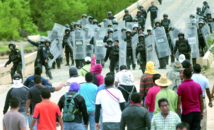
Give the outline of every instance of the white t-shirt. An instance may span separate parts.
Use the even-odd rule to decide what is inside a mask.
[[[66,88],[70,89],[68,88],[70,88],[70,84],[73,82],[78,82],[76,83],[82,84],[86,82],[84,77],[83,76],[79,76],[77,77],[71,77],[71,78],[67,80],[66,84]]]
[[[124,73],[128,73],[130,77],[130,81],[134,84],[131,85],[135,84],[132,82],[134,82],[134,78],[132,73],[130,71],[126,70],[121,70],[123,71],[118,72],[115,77],[115,82],[119,82],[117,83],[121,84],[122,80],[121,78]]]
[[[96,101],[96,105],[100,105],[101,103],[102,112],[103,122],[120,122],[121,118],[122,110],[121,112],[120,103],[126,102],[125,101],[125,100],[120,90],[116,89],[112,87],[113,88],[104,89],[98,92],[100,93],[97,94]],[[111,92],[115,97],[112,96],[109,92]],[[118,100],[115,98],[116,97],[118,98]],[[109,91],[108,93],[107,90]]]

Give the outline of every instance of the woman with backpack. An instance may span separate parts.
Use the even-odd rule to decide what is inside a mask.
[[[94,53],[91,63],[91,67],[90,71],[93,75],[93,82],[91,82],[98,86],[102,85],[103,83],[104,85],[104,78],[101,74],[102,70],[102,65],[101,64],[97,64],[95,65],[96,58],[94,57],[96,57]]]
[[[137,92],[136,88],[133,84],[133,83],[130,79],[130,77],[128,73],[123,73],[121,76],[122,81],[120,85],[118,87],[119,90],[121,91],[126,102],[125,103],[126,108],[130,103],[130,95],[131,97],[132,93]]]

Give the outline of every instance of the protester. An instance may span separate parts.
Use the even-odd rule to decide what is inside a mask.
[[[41,76],[42,71],[40,68],[41,67],[35,67],[34,71],[34,75],[30,76],[25,80],[24,85],[28,87],[29,88],[33,87],[35,85],[34,82],[34,77],[37,75]],[[41,77],[42,79],[42,85],[45,85],[52,86],[52,85],[49,80],[45,79],[46,78]]]
[[[121,92],[117,89],[113,87],[114,81],[114,77],[112,76],[107,76],[106,78],[105,76],[105,81],[106,89],[101,90],[97,95],[96,99],[96,103],[95,116],[96,127],[99,127],[99,125],[100,109],[102,108],[103,126],[103,130],[120,130],[120,124],[121,116],[122,112],[125,107],[125,101]]]
[[[97,129],[95,127],[95,112],[94,114],[95,108],[95,100],[96,96],[97,86],[92,83],[93,79],[93,77],[92,73],[88,72],[85,76],[86,83],[82,84],[80,87],[79,94],[83,96],[85,100],[87,109],[87,111],[89,118],[90,126],[90,130],[93,130]],[[88,128],[88,126],[84,128],[87,130]]]
[[[85,82],[85,78],[83,76],[79,76],[78,73],[78,71],[76,67],[71,67],[69,70],[69,74],[70,78],[67,80],[66,85],[67,86],[69,87],[71,84],[71,83],[76,82],[80,84],[86,83]]]
[[[167,78],[169,78],[172,82],[173,83],[169,86],[168,87],[173,90],[177,93],[177,89],[180,84],[181,84],[181,80],[179,74],[181,73],[179,73],[183,68],[182,69],[182,65],[179,61],[175,61],[173,67],[172,66],[173,69],[166,73],[168,74],[166,74]]]
[[[183,68],[187,68],[191,70],[192,72],[193,70],[193,69],[191,65],[190,61],[185,58],[185,55],[181,54],[180,56],[179,54],[179,60],[183,67]]]
[[[184,69],[183,74],[184,81],[183,81],[181,85],[179,85],[177,93],[178,95],[177,113],[179,114],[180,106],[181,104],[182,106],[182,113],[181,120],[184,122],[188,123],[190,127],[190,130],[199,130],[201,129],[200,124],[201,120],[203,117],[203,93],[200,84],[199,84],[195,82],[191,79],[192,73],[190,69]]]
[[[189,125],[187,123],[183,122],[178,124],[177,123],[176,130],[189,130]]]
[[[142,76],[140,82],[140,93],[142,97],[142,98],[144,102],[147,95],[148,90],[152,87],[153,87],[153,79],[152,79],[154,74],[158,74],[157,73],[154,69],[154,63],[150,61],[148,62],[147,62],[146,66],[146,70],[144,74]]]
[[[201,121],[201,125],[202,129],[206,129],[207,119],[207,111],[206,104],[207,106],[205,98],[206,94],[207,94],[209,101],[208,105],[211,107],[213,106],[212,102],[211,97],[209,86],[209,83],[207,78],[201,74],[201,66],[199,64],[195,64],[193,67],[193,73],[192,78],[194,82],[199,83],[202,89],[203,95],[203,101],[204,105],[202,106],[204,106],[203,111],[203,120]]]
[[[5,102],[3,113],[4,114],[6,113],[9,107],[9,103],[12,98],[15,97],[19,99],[21,105],[19,107],[18,113],[19,112],[24,115],[26,123],[26,124],[27,125],[27,121],[29,120],[30,121],[29,117],[25,113],[26,102],[27,100],[28,88],[23,85],[22,82],[22,78],[20,74],[14,74],[13,77],[13,84],[12,88],[8,91]],[[29,125],[30,123],[29,121]],[[26,128],[28,127],[26,126]]]
[[[166,75],[162,74],[164,75],[161,75],[160,79],[156,80],[155,83],[156,84],[161,87],[161,89],[156,96],[155,101],[155,107],[154,114],[158,114],[156,113],[160,112],[158,101],[163,98],[166,98],[168,102],[170,111],[175,112],[177,112],[177,106],[178,96],[174,91],[167,87],[172,84],[172,81],[168,79],[167,79]]]
[[[130,95],[131,97],[132,93],[137,92],[136,88],[130,80],[129,74],[127,73],[123,73],[123,75],[121,75],[121,82],[118,88],[122,93],[125,100],[126,101],[125,104],[126,108],[130,103]]]
[[[63,128],[63,122],[61,117],[61,113],[59,108],[58,105],[50,101],[51,94],[49,89],[48,88],[44,88],[41,92],[41,94],[42,102],[36,104],[33,115],[33,119],[31,125],[31,130],[33,130],[33,127],[37,121],[37,128],[38,130],[42,130],[47,129],[56,130],[56,121],[58,120],[59,123],[61,127],[61,130],[65,130]]]
[[[170,105],[167,99],[165,98],[161,98],[163,99],[159,99],[158,102],[159,109],[161,110],[160,112],[153,116],[151,124],[151,130],[174,130],[176,129],[176,125],[181,122],[181,120],[179,116],[174,112],[170,111],[169,106],[170,108]]]
[[[121,78],[124,73],[127,73],[128,74],[130,79],[129,79],[132,83],[133,85],[134,79],[132,72],[127,70],[127,69],[126,65],[122,65],[120,66],[120,70],[117,74],[116,72],[115,81],[115,85],[117,88],[120,83],[121,83],[122,79]]]
[[[130,130],[150,130],[151,124],[149,113],[145,108],[141,107],[141,95],[138,93],[133,93],[131,96],[131,105],[126,108],[122,113],[122,115],[120,125],[120,130],[125,130],[126,125],[127,127],[127,129]]]
[[[43,88],[47,88],[51,91],[49,92],[59,91],[64,85],[65,87],[65,84],[61,84],[58,86],[57,87],[45,86],[42,85],[42,80],[40,76],[36,75],[34,78],[34,80],[35,86],[34,86],[29,89],[28,98],[26,104],[26,110],[25,108],[26,115],[30,115],[32,116],[36,104],[41,102],[42,100],[41,96],[40,96],[41,94],[41,90],[42,92]],[[29,113],[29,107],[31,104],[31,110]],[[34,127],[34,130],[36,130],[36,124]]]
[[[69,92],[66,93],[62,96],[61,97],[58,103],[61,112],[63,108],[63,112],[64,110],[63,114],[64,130],[83,130],[82,121],[83,120],[85,127],[88,123],[88,117],[86,105],[84,97],[79,94],[78,92],[80,88],[80,85],[76,82],[72,82],[69,89]],[[74,111],[74,113],[71,113],[71,111]],[[66,107],[69,106],[69,108]]]
[[[94,78],[93,79],[93,83],[98,86],[102,85],[104,83],[104,79],[102,75],[101,76],[102,69],[102,65],[100,64],[96,64],[95,66],[95,56],[94,54],[92,59],[90,72],[92,73]]]
[[[86,73],[90,72],[91,66],[91,57],[86,57],[85,60],[85,66],[82,67],[79,72],[79,75],[85,77]]]
[[[26,128],[26,123],[24,115],[19,112],[19,111],[21,104],[18,98],[16,97],[12,97],[9,104],[10,104],[11,110],[6,113],[3,118],[3,130],[25,130]]]
[[[145,100],[145,108],[148,109],[148,110],[150,114],[150,119],[152,119],[154,111],[155,105],[155,101],[157,93],[161,90],[161,88],[155,84],[155,81],[161,78],[159,77],[162,75],[158,74],[154,74],[153,76],[153,80],[154,86],[151,88],[149,90],[147,94],[147,98]]]

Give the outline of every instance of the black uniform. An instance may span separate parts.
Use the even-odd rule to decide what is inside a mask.
[[[210,33],[212,33],[214,29],[214,27],[213,29],[211,24],[214,23],[214,19],[212,18],[207,18],[207,17],[203,20],[209,25],[210,29]]]
[[[114,74],[114,70],[115,68],[118,73],[119,68],[119,46],[113,46],[110,53],[110,60],[111,58],[110,65],[110,72],[113,72]]]
[[[146,21],[147,15],[147,13],[145,9],[140,10],[141,12],[141,14],[144,18]]]
[[[73,66],[74,62],[73,55],[73,51],[69,45],[69,44],[73,45],[72,38],[70,34],[71,33],[67,34],[63,37],[63,45],[62,43],[63,47],[64,49],[65,47],[65,53],[66,61],[66,65],[69,65],[69,58],[71,58],[72,64]]]
[[[150,6],[148,10],[147,11],[148,14],[149,10],[151,15],[150,16],[151,22],[151,26],[154,27],[155,19],[157,18],[158,8],[155,6]]]
[[[12,61],[13,62],[13,66],[12,66],[10,74],[11,74],[11,80],[13,80],[13,76],[17,70],[17,74],[18,72],[22,77],[22,63],[21,54],[19,50],[14,47],[13,51],[12,49],[9,55],[9,59],[6,63],[5,66],[9,65]]]
[[[205,53],[205,47],[206,45],[205,40],[203,36],[202,30],[200,27],[198,30],[197,28],[198,36],[199,46],[199,50],[202,50],[200,52],[200,56],[203,57]]]
[[[62,60],[62,56],[60,56],[62,55],[58,56],[54,62],[52,64],[52,68],[55,69],[55,64],[57,64],[57,68],[60,69],[61,67]],[[53,39],[57,41],[57,47],[60,48],[63,46],[61,45],[59,39]],[[50,41],[53,42],[53,41],[54,40]]]
[[[108,17],[107,19],[112,21],[112,23],[114,18],[115,20],[115,18],[113,15],[112,17]]]
[[[138,40],[141,41],[137,44],[136,53],[136,57],[137,57],[139,52],[140,56],[139,63],[142,71],[144,74],[146,67],[146,48],[145,41],[142,41]]]
[[[132,64],[132,69],[135,69],[136,65],[134,62],[134,59],[132,49],[132,40],[131,35],[130,37],[126,37],[124,41],[128,42],[127,43],[127,68],[130,69],[130,65]]]
[[[176,54],[177,48],[178,50],[179,55],[182,54],[184,54],[186,59],[190,60],[190,54],[189,53],[191,52],[191,48],[188,42],[189,41],[185,39],[179,40],[181,39],[177,40],[176,39],[176,44],[173,51],[173,54]]]
[[[126,15],[126,13],[123,17],[123,20],[126,22],[132,22],[132,16],[129,14]]]
[[[208,4],[204,5],[203,4],[202,11],[202,15],[205,16],[206,14],[205,13],[206,9],[209,9],[210,8]]]
[[[144,30],[145,20],[143,16],[141,15],[137,15],[136,17],[138,20],[138,22],[142,29]]]

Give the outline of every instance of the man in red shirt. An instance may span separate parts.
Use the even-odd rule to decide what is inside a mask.
[[[199,83],[194,82],[191,78],[192,74],[191,70],[186,68],[183,72],[183,76],[184,80],[181,85],[179,85],[177,92],[178,96],[177,113],[179,114],[180,105],[182,104],[182,113],[181,120],[184,122],[188,123],[190,127],[190,130],[199,130],[201,129],[200,124],[201,120],[203,117],[203,101],[202,90]]]
[[[61,127],[61,130],[63,130],[63,122],[61,117],[61,113],[59,108],[57,104],[54,103],[49,100],[51,96],[50,91],[48,88],[44,88],[41,93],[42,102],[36,104],[33,115],[33,119],[31,125],[31,130],[33,130],[33,127],[35,124],[37,120],[37,130],[56,130],[56,126],[57,118]]]

